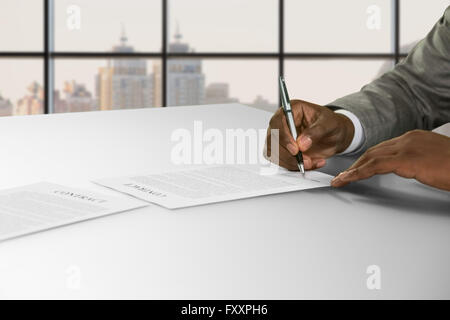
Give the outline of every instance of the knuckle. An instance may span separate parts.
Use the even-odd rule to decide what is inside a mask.
[[[297,99],[294,99],[290,101],[292,109],[293,108],[298,108],[302,106],[302,101]]]
[[[361,169],[359,168],[354,168],[353,170],[352,168],[351,174],[352,176],[357,177],[361,174]]]
[[[420,130],[413,130],[406,133],[402,136],[400,138],[402,142],[403,140],[403,147],[404,149],[415,145],[420,137],[422,137],[424,131]]]
[[[315,125],[314,128],[316,131],[317,132],[321,132],[325,131],[326,127],[321,123],[319,123]]]
[[[277,116],[275,113],[274,117],[273,115],[269,122],[269,128],[275,128],[279,122],[278,118],[277,120]]]
[[[403,136],[411,138],[415,138],[416,137],[423,134],[426,131],[418,129],[414,129],[414,130],[409,131],[404,134]]]
[[[320,134],[325,132],[326,131],[326,127],[322,124],[321,123],[317,123],[312,127],[309,128],[308,133],[314,136],[320,135]]]
[[[411,143],[415,138],[414,135],[415,134],[411,132],[407,132],[398,139],[399,143],[403,144],[402,145]]]
[[[269,122],[269,127],[272,128],[278,128],[279,130],[280,126],[282,117],[283,116],[279,108],[272,117]]]

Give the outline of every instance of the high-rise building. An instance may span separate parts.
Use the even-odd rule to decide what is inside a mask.
[[[226,103],[238,102],[239,100],[236,98],[230,98],[229,91],[229,84],[227,83],[211,83],[206,87],[205,92],[205,104],[209,104]]]
[[[152,107],[154,103],[153,93],[154,89],[153,82],[153,74],[147,74],[147,63],[145,59],[135,58],[131,59],[125,58],[119,58],[109,61],[107,66],[99,69],[99,73],[96,77],[96,93],[97,103],[100,110]],[[129,53],[134,52],[134,48],[126,44],[128,40],[124,31],[120,39],[120,44],[113,47],[113,52],[124,53]]]
[[[9,99],[5,99],[0,93],[0,116],[8,116],[12,115],[13,111],[13,107],[11,102]]]
[[[63,111],[57,109],[58,105],[55,101],[55,112],[79,112],[95,110],[98,109],[94,102],[91,92],[89,92],[84,84],[78,84],[74,80],[69,82],[65,82],[64,89],[63,91],[65,95],[65,103],[60,105],[67,109]]]
[[[167,88],[168,86],[167,103],[168,106],[184,105],[195,105],[204,103],[205,77],[202,71],[202,61],[199,59],[180,59],[171,59],[167,61]],[[175,41],[169,44],[168,49],[170,53],[185,53],[190,51],[189,45],[181,41],[182,37],[178,27],[175,36]]]
[[[153,95],[153,105],[156,107],[161,107],[162,105],[162,72],[161,63],[156,61],[153,65],[153,90],[154,88]]]
[[[13,115],[22,115],[39,114],[43,113],[43,109],[44,93],[43,87],[37,82],[33,82],[27,87],[28,93],[23,98],[19,99],[17,104],[14,108]]]
[[[60,113],[69,112],[70,110],[68,109],[66,100],[62,99],[61,95],[59,90],[54,90],[53,100],[54,106],[54,112],[56,113]]]

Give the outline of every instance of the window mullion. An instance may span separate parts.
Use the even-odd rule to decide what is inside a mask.
[[[162,107],[167,107],[167,41],[168,15],[168,11],[167,4],[168,0],[162,0],[162,55],[161,65],[162,63],[161,74],[161,99]]]
[[[54,86],[54,62],[51,56],[54,48],[54,0],[44,0],[44,113],[52,113],[54,108],[53,98]]]

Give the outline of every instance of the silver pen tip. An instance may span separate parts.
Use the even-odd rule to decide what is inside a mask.
[[[298,166],[300,173],[302,173],[304,176],[305,172],[304,165],[300,163],[299,162]]]

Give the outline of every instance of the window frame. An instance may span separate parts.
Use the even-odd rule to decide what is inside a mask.
[[[200,52],[172,53],[167,51],[168,39],[168,0],[162,0],[162,37],[161,52],[134,52],[128,53],[106,52],[75,52],[61,51],[55,52],[53,48],[54,38],[54,0],[43,0],[44,27],[43,51],[27,52],[23,51],[11,52],[0,52],[0,58],[38,58],[43,59],[44,77],[43,81],[44,95],[44,114],[53,113],[53,93],[55,88],[54,81],[54,63],[55,59],[73,58],[78,59],[97,58],[101,59],[122,58],[156,58],[161,60],[162,107],[167,107],[167,60],[175,58],[222,59],[278,59],[278,66],[279,76],[284,75],[284,64],[286,59],[389,59],[396,64],[408,54],[400,53],[400,0],[391,0],[392,12],[392,35],[393,51],[389,53],[351,53],[347,52],[331,53],[304,53],[300,52],[292,53],[286,53],[284,47],[285,13],[285,0],[278,0],[278,50],[272,53],[252,52],[233,53],[221,52]]]

